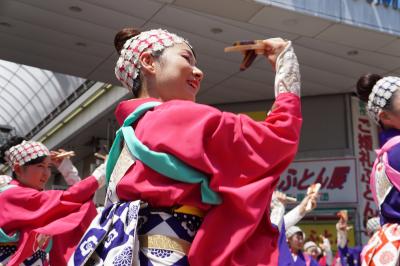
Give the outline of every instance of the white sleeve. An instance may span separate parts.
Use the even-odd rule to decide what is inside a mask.
[[[277,97],[280,93],[287,92],[293,93],[300,96],[300,74],[298,61],[291,43],[290,40],[285,48],[279,55],[276,62],[275,90],[275,97]]]
[[[333,256],[330,243],[329,240],[330,239],[324,238],[323,241],[324,250],[326,257],[326,264],[328,265],[332,265],[333,260]]]
[[[338,226],[336,226],[337,230],[337,243],[338,247],[343,248],[346,246],[347,242],[347,231],[345,230],[339,230]]]
[[[4,175],[0,175],[0,187],[6,186],[7,185],[11,182],[12,178],[10,176]]]
[[[273,199],[271,203],[271,212],[270,217],[271,223],[277,226],[280,232],[282,225],[283,220],[285,209],[285,208],[284,204],[277,199]]]
[[[66,158],[61,162],[61,163],[59,167],[58,168],[59,172],[61,173],[65,180],[67,184],[71,186],[72,185],[82,180],[81,179],[79,176],[78,171],[72,163],[70,159]]]
[[[298,205],[286,214],[284,216],[285,228],[289,228],[295,225],[305,216],[300,214],[300,206]]]

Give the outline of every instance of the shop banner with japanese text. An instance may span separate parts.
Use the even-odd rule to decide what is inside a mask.
[[[317,183],[321,184],[319,202],[326,203],[357,203],[356,182],[356,163],[354,158],[344,158],[342,159],[301,160],[293,162],[280,177],[277,188],[278,190],[283,192],[288,195],[295,197],[300,200],[306,195],[308,187],[312,184]]]
[[[354,153],[357,160],[357,176],[358,198],[359,202],[358,207],[359,216],[361,219],[362,241],[365,244],[368,240],[366,233],[365,234],[367,220],[370,218],[378,215],[378,209],[374,201],[370,187],[370,175],[375,158],[375,149],[379,147],[378,140],[378,136],[377,127],[369,118],[366,111],[366,104],[362,102],[356,97],[352,97],[351,101],[352,109],[354,144]]]

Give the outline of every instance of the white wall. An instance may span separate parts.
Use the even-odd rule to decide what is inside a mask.
[[[349,102],[349,95],[343,94],[331,95],[307,97],[302,97],[302,104],[303,124],[299,149],[297,159],[312,158],[327,158],[353,156],[352,148],[351,117],[351,112]],[[237,113],[242,112],[265,111],[269,110],[273,101],[259,101],[261,102],[238,103],[226,104],[215,106],[224,111],[236,112]]]

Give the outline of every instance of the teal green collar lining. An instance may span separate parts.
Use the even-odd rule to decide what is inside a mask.
[[[139,140],[136,136],[134,130],[131,125],[147,111],[161,104],[160,102],[146,102],[140,106],[126,118],[121,128],[116,133],[116,137],[110,151],[106,167],[106,180],[108,184],[113,170],[121,152],[122,141],[124,140],[127,145],[129,150],[134,157],[155,171],[174,180],[192,184],[196,183],[200,183],[202,202],[215,205],[220,204],[222,201],[219,195],[209,187],[209,179],[205,174],[193,168],[174,156],[166,153],[152,151]]]

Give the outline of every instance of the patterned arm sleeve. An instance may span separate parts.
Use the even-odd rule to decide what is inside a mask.
[[[275,89],[275,98],[281,93],[288,92],[296,94],[298,96],[300,96],[300,74],[298,60],[293,48],[291,42],[289,41],[286,47],[277,58],[276,66]]]

